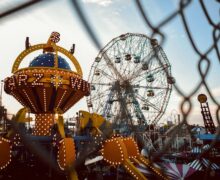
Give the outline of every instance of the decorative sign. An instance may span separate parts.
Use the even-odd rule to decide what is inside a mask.
[[[52,32],[50,38],[49,37],[50,41],[51,41],[55,43],[59,42],[60,40],[60,33],[56,32]]]
[[[68,79],[64,80],[62,76],[58,75],[51,75],[50,79],[47,74],[47,77],[45,77],[43,73],[35,73],[31,76],[24,74],[14,75],[10,77],[5,80],[5,91],[9,93],[15,89],[13,88],[18,88],[24,86],[33,86],[31,87],[38,86],[42,86],[46,83],[52,83],[50,84],[57,88],[56,89],[62,85],[67,85],[76,90],[82,90],[83,92],[87,91],[88,93],[90,90],[90,86],[88,82],[80,78],[74,76],[70,76]]]
[[[22,85],[27,85],[27,83],[28,75],[24,74],[20,75],[18,77],[18,82],[19,86]]]
[[[41,86],[44,84],[42,82],[38,82],[44,77],[44,74],[42,73],[35,73],[34,72],[33,77],[35,77],[35,78],[32,83],[33,86]]]
[[[63,113],[73,106],[77,102],[84,96],[88,96],[90,92],[90,84],[82,79],[82,71],[80,66],[78,62],[73,55],[69,51],[62,47],[55,45],[60,39],[60,34],[57,32],[52,32],[47,42],[48,43],[33,45],[21,52],[19,56],[16,59],[13,65],[12,70],[13,75],[9,77],[4,80],[4,89],[6,93],[11,95],[18,100],[21,104],[29,109],[31,113],[38,114],[54,114],[57,110],[61,110]],[[33,66],[23,68],[19,69],[21,63],[27,55],[38,50],[43,50],[43,54],[39,55],[39,59],[45,62],[39,62],[35,59],[37,63]],[[48,133],[45,123],[40,123],[44,120],[39,119],[40,124],[36,123],[35,127],[39,126],[38,132],[35,132],[39,135],[47,135]],[[62,59],[58,59],[58,53],[65,55],[73,64],[76,71],[72,71],[71,68],[68,68],[68,62]],[[53,59],[49,58],[49,53],[53,55]]]
[[[62,80],[63,80],[62,76],[56,75],[51,75],[51,82],[56,88],[56,89],[62,84]]]

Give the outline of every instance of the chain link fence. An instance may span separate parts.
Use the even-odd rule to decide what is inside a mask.
[[[205,4],[204,0],[199,0],[199,4],[203,12],[205,18],[207,22],[207,26],[212,29],[212,42],[210,46],[206,51],[202,51],[197,45],[197,43],[194,38],[194,34],[190,30],[189,20],[187,20],[186,15],[187,15],[186,10],[192,5],[193,1],[191,0],[179,0],[179,4],[177,8],[169,15],[163,18],[163,20],[156,25],[154,25],[154,19],[150,19],[150,17],[146,14],[151,13],[146,11],[143,6],[143,1],[138,0],[134,0],[136,6],[143,20],[143,22],[150,31],[149,37],[152,38],[159,37],[160,41],[160,45],[163,47],[167,40],[167,36],[163,32],[164,27],[176,19],[174,18],[180,17],[183,26],[187,37],[190,44],[194,52],[199,58],[195,60],[197,63],[197,67],[194,67],[199,74],[200,82],[196,84],[191,92],[185,93],[183,91],[178,84],[178,82],[174,85],[174,89],[178,95],[182,97],[179,108],[181,112],[182,118],[181,123],[174,128],[171,133],[171,137],[159,152],[155,154],[150,157],[152,161],[156,161],[158,158],[163,156],[167,151],[171,145],[175,138],[180,128],[185,124],[188,128],[189,132],[191,131],[189,126],[188,121],[191,115],[191,111],[193,106],[192,102],[192,98],[203,88],[205,88],[207,94],[210,98],[212,102],[215,106],[215,113],[217,124],[217,128],[216,133],[217,135],[215,140],[212,141],[211,146],[207,150],[200,154],[198,158],[201,158],[215,146],[217,141],[216,139],[220,136],[220,130],[219,126],[220,120],[219,118],[220,114],[220,105],[216,97],[214,96],[210,86],[209,86],[207,82],[207,78],[208,74],[211,70],[212,61],[209,57],[210,54],[214,52],[219,62],[220,62],[220,21],[215,23],[210,14]],[[99,50],[103,47],[102,46],[99,40],[99,37],[91,26],[92,22],[87,19],[84,11],[82,5],[81,1],[75,0],[71,0],[72,4],[72,9],[77,12],[79,18],[89,36],[95,47]],[[38,3],[44,3],[45,1],[36,0],[34,1],[29,1],[23,4],[19,4],[19,5],[0,13],[0,20],[9,15],[13,16],[17,13],[15,12],[25,9]],[[76,162],[73,166],[73,168],[78,167],[82,164],[88,155],[98,150],[98,147],[90,144],[84,151]],[[44,154],[40,149],[36,154]],[[108,138],[108,134],[106,134],[104,138]],[[26,140],[25,135],[22,135]],[[31,149],[39,148],[35,147]],[[220,3],[218,0],[216,2]],[[24,144],[28,144],[27,142]]]
[[[214,51],[215,52],[220,62],[219,45],[220,33],[220,22],[216,23],[212,20],[207,9],[205,4],[203,0],[200,0],[199,2],[207,21],[207,25],[211,27],[213,32],[212,37],[213,37],[213,41],[207,51],[203,52],[196,46],[196,43],[190,30],[189,24],[186,19],[186,12],[185,14],[186,9],[190,7],[192,3],[192,0],[179,0],[179,6],[176,10],[166,17],[164,17],[162,21],[156,25],[152,24],[153,19],[150,19],[146,11],[143,6],[141,0],[136,0],[135,3],[143,19],[143,24],[144,22],[149,30],[150,28],[151,32],[150,37],[154,38],[159,36],[161,40],[159,44],[163,47],[167,39],[166,35],[163,33],[163,29],[166,25],[170,23],[179,16],[181,18],[184,29],[190,43],[194,51],[199,57],[197,61],[197,67],[195,67],[199,73],[200,77],[200,82],[195,86],[191,92],[188,92],[188,94],[184,93],[178,85],[178,81],[175,85],[174,83],[174,88],[178,94],[184,98],[180,104],[180,108],[183,119],[179,126],[174,129],[171,136],[173,137],[164,147],[161,153],[165,152],[172,142],[176,134],[184,123],[188,126],[188,119],[189,119],[192,107],[192,97],[196,95],[202,87],[204,87],[212,101],[216,107],[216,112],[217,124],[219,128],[219,109],[220,107],[218,102],[212,93],[211,89],[207,83],[207,76],[211,68],[212,60],[207,56]],[[86,30],[97,49],[101,49],[102,48],[97,35],[91,25],[86,18],[82,9],[80,2],[72,0],[73,6]],[[213,141],[212,145],[209,150],[213,147],[216,142],[217,141]],[[218,127],[217,132],[218,136],[220,130]],[[205,65],[206,68],[201,68]]]

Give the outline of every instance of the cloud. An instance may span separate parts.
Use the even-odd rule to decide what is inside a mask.
[[[84,3],[91,3],[106,7],[110,5],[111,3],[112,5],[112,0],[83,0]]]
[[[213,89],[212,88],[211,92],[215,98],[219,98],[220,96],[220,87],[217,87]]]

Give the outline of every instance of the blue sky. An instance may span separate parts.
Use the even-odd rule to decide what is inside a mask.
[[[57,31],[61,33],[61,41],[58,43],[65,48],[69,49],[72,43],[76,43],[76,48],[75,55],[82,67],[84,74],[84,79],[88,79],[89,70],[95,58],[99,51],[94,45],[87,34],[68,0],[55,0],[32,8],[0,21],[0,55],[1,53],[0,80],[10,75],[12,65],[16,57],[24,48],[24,41],[26,36],[30,37],[31,44],[46,42],[49,35],[52,31]],[[127,32],[142,33],[150,36],[150,29],[146,26],[135,5],[134,0],[80,0],[84,10],[103,46],[113,38]],[[166,35],[167,39],[163,47],[172,66],[172,73],[181,89],[188,94],[200,80],[197,69],[198,57],[194,52],[189,42],[180,17],[178,16],[161,30]],[[205,51],[209,47],[212,42],[212,30],[208,24],[197,0],[195,0],[185,12],[192,33],[198,47],[201,51]],[[165,17],[178,7],[178,0],[144,0],[142,3],[153,24],[157,24]],[[211,70],[208,76],[208,83],[214,95],[220,101],[220,93],[219,62],[214,52],[208,57],[212,60]],[[171,96],[166,115],[161,119],[166,120],[173,110],[179,111],[180,98],[174,90]],[[206,0],[205,2],[212,18],[215,22],[219,22],[219,11],[220,5],[215,1]],[[202,124],[199,105],[196,100],[197,96],[193,97],[194,108],[189,120],[191,124],[198,123]],[[10,96],[4,94],[3,99],[4,105],[14,114],[21,106]],[[87,109],[85,99],[82,99],[79,103],[66,113],[66,116],[72,117],[78,109]],[[210,99],[210,106],[214,117],[214,111],[217,107],[212,104]],[[23,66],[28,64],[30,60],[26,60]],[[206,93],[203,88],[199,93]]]

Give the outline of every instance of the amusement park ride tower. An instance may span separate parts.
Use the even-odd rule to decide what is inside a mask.
[[[28,111],[36,115],[35,124],[35,128],[32,135],[41,136],[46,136],[51,134],[51,126],[56,123],[55,120],[55,114],[63,114],[84,96],[89,94],[89,84],[82,79],[82,71],[80,65],[72,54],[72,53],[61,47],[56,45],[59,40],[59,33],[53,32],[46,44],[41,44],[30,46],[28,41],[26,39],[26,49],[17,58],[14,63],[12,70],[13,75],[5,79],[5,91],[19,101],[22,105],[28,109]],[[34,51],[42,49],[43,53],[33,59],[29,66],[25,68],[19,69],[20,64],[26,56]],[[75,73],[70,67],[70,66],[64,58],[58,55],[58,52],[64,54],[72,62],[75,67]]]
[[[22,131],[19,127],[11,130],[6,134],[0,137],[0,173],[9,165],[11,161],[18,162],[19,160],[18,156],[23,153],[26,159],[22,157],[22,161],[28,164],[33,156],[32,152],[26,153],[26,145],[37,141],[43,148],[37,146],[37,148],[43,150],[45,145],[50,148],[51,156],[54,155],[61,170],[64,170],[64,175],[68,175],[71,180],[77,179],[74,166],[77,158],[80,156],[78,143],[85,144],[91,157],[99,155],[102,156],[102,160],[112,166],[116,167],[122,165],[127,172],[136,179],[146,179],[144,175],[138,170],[134,164],[138,165],[143,164],[151,170],[153,174],[161,179],[167,179],[161,170],[153,166],[149,160],[144,158],[140,153],[137,144],[132,137],[128,137],[116,136],[112,134],[111,124],[107,122],[102,116],[95,113],[91,113],[84,111],[80,111],[79,119],[79,129],[81,132],[86,129],[90,131],[86,135],[81,133],[78,137],[72,134],[67,137],[64,128],[64,123],[63,114],[83,97],[90,95],[90,84],[86,81],[82,79],[82,71],[79,64],[73,55],[74,51],[74,47],[69,51],[55,44],[60,40],[60,34],[54,31],[48,40],[46,44],[39,44],[31,46],[29,42],[29,38],[26,39],[26,48],[16,59],[12,68],[13,75],[5,79],[5,92],[11,95],[19,101],[25,107],[20,110],[12,121],[16,121],[18,125],[31,120],[25,116],[27,112],[35,114],[35,126],[31,134]],[[37,50],[43,50],[43,53],[34,58],[30,63],[28,67],[19,69],[21,62],[26,59],[26,56]],[[73,64],[72,69],[65,59],[57,53],[65,55]],[[81,140],[83,135],[83,139],[87,139],[86,144],[83,140],[77,143],[77,138]],[[17,141],[16,137],[23,138],[23,142]],[[89,151],[95,148],[94,155]],[[20,144],[20,153],[17,153],[16,147],[18,150]],[[103,131],[110,129],[109,134]],[[36,168],[38,162],[34,161]],[[25,144],[26,139],[30,140]],[[34,153],[38,156],[40,154]]]
[[[16,59],[12,68],[13,75],[5,79],[5,84],[4,88],[6,93],[11,95],[24,106],[17,114],[14,120],[19,124],[30,121],[30,118],[26,118],[27,112],[35,114],[35,125],[31,136],[39,140],[40,136],[45,139],[46,137],[53,138],[53,143],[49,142],[51,147],[53,145],[57,152],[57,161],[60,169],[65,170],[73,163],[76,157],[75,154],[75,146],[73,138],[67,137],[64,128],[64,120],[62,115],[85,95],[89,95],[90,89],[89,83],[82,79],[82,71],[80,65],[73,55],[74,49],[69,51],[55,44],[60,40],[60,34],[54,31],[49,38],[46,44],[39,44],[31,46],[29,42],[29,38],[26,39],[26,48]],[[0,156],[0,170],[6,168],[13,157],[12,153],[14,146],[18,146],[21,142],[16,142],[16,137],[20,137],[21,129],[17,132],[13,130],[8,132],[6,136],[0,138],[0,149],[2,149]],[[31,61],[29,67],[19,69],[21,62],[26,59],[25,57],[31,53],[38,50],[43,50],[43,53],[39,55]],[[66,60],[57,53],[65,55],[73,64],[75,69],[72,69]]]
[[[200,94],[198,97],[198,101],[200,102],[201,110],[201,111],[203,118],[206,131],[206,133],[216,134],[214,133],[216,133],[216,129],[213,121],[209,107],[207,100],[207,96],[204,94]]]

